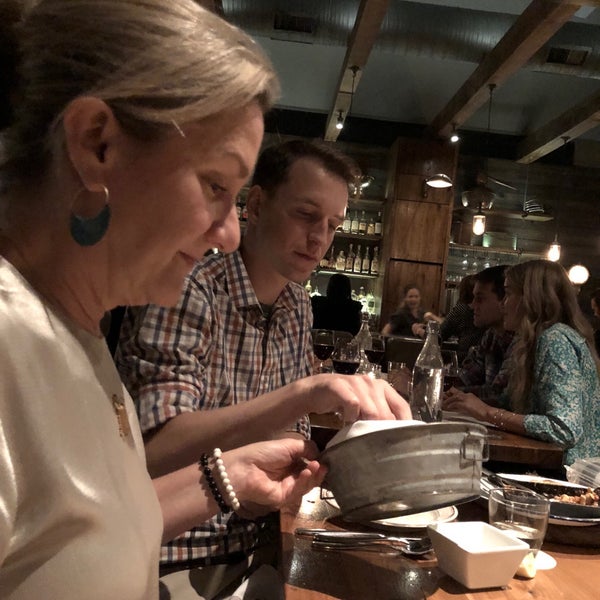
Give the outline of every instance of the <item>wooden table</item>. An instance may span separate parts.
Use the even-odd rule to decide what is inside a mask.
[[[499,430],[490,426],[488,430],[489,460],[495,462],[519,464],[534,469],[562,470],[563,450],[557,445],[541,441],[531,438]],[[310,414],[311,423],[314,427],[314,436],[318,444],[321,437],[324,443],[329,440],[342,425],[340,421],[335,415],[329,414],[318,415]]]
[[[319,489],[315,489],[305,496],[298,512],[283,511],[281,517],[282,547],[282,573],[285,579],[287,600],[469,600],[594,600],[600,597],[600,548],[582,547],[545,543],[542,549],[556,559],[558,565],[552,570],[538,572],[533,580],[513,578],[506,588],[471,591],[439,570],[434,554],[419,560],[378,554],[366,551],[346,552],[313,551],[309,539],[295,536],[293,531],[298,527],[324,527],[330,529],[361,529],[354,524],[347,524],[339,519],[338,511],[325,501],[319,499]],[[459,506],[459,518],[466,520],[486,520],[485,508],[476,502]]]

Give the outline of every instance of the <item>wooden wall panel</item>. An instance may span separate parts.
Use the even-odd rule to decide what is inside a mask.
[[[418,202],[403,201],[393,203],[390,209],[390,222],[394,224],[386,236],[389,246],[388,258],[425,262],[433,262],[443,264],[447,256],[449,239],[449,224],[451,217],[448,206]]]

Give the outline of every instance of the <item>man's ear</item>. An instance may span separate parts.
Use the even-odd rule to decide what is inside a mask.
[[[116,139],[116,135],[120,129],[117,121],[110,107],[103,101],[94,97],[80,97],[73,100],[66,108],[63,119],[66,152],[74,169],[78,174],[84,186],[89,189],[97,188],[99,184],[104,184],[106,178],[104,172],[107,168],[107,152]]]
[[[248,222],[256,223],[259,217],[261,206],[265,196],[265,192],[262,187],[258,185],[254,185],[249,190],[246,197],[246,207],[248,215]]]

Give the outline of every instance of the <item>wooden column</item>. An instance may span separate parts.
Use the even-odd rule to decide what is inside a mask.
[[[381,321],[382,327],[402,301],[404,285],[415,284],[421,291],[423,309],[439,313],[443,295],[453,209],[453,187],[440,190],[424,186],[426,176],[443,173],[455,180],[458,154],[456,146],[445,141],[420,140],[400,137],[392,146],[390,167],[388,173],[382,254],[385,267],[382,298]]]

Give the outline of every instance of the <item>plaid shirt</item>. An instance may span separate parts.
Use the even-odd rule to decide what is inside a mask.
[[[504,332],[501,336],[493,328],[488,328],[482,337],[480,343],[476,346],[471,347],[461,367],[460,376],[465,386],[462,391],[472,392],[488,403],[493,404],[499,403],[508,383],[510,368],[510,356],[515,338],[513,332]]]
[[[142,431],[148,432],[181,413],[212,409],[248,401],[261,394],[274,390],[311,373],[313,356],[310,334],[312,315],[308,296],[300,284],[288,283],[277,300],[267,321],[257,299],[239,252],[227,255],[213,255],[204,259],[188,276],[181,299],[176,307],[169,309],[152,306],[128,310],[121,331],[121,342],[116,359],[122,377],[136,403]],[[209,521],[177,538],[161,549],[161,564],[198,559],[209,564],[223,562],[227,555],[238,552],[249,552],[255,544],[259,524],[231,514],[219,514]],[[289,427],[309,438],[311,431],[306,417]]]

